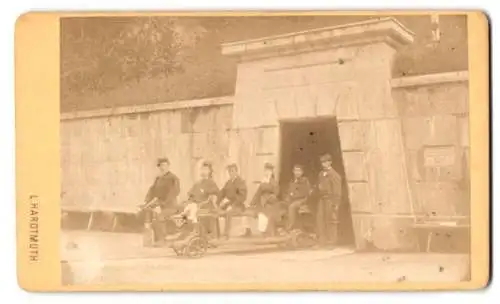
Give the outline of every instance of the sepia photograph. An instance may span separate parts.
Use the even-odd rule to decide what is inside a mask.
[[[260,285],[352,283],[451,283],[471,281],[469,93],[468,25],[467,14],[338,15],[286,14],[180,16],[81,16],[60,18],[60,233],[59,237],[62,286],[139,284],[144,285],[187,284],[255,284]]]

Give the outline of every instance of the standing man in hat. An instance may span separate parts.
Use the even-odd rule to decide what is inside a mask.
[[[296,164],[293,168],[293,174],[294,176],[288,187],[288,192],[286,196],[285,200],[288,204],[288,223],[287,230],[291,230],[295,227],[299,209],[303,204],[305,204],[309,196],[311,189],[309,180],[304,175],[304,171],[303,166]]]
[[[325,154],[320,157],[320,159],[322,170],[319,174],[318,183],[319,200],[317,208],[317,216],[316,220],[317,228],[317,232],[319,239],[320,245],[324,245],[329,241],[336,242],[338,234],[338,212],[341,201],[342,189],[342,179],[340,175],[332,166],[332,158],[330,154]]]
[[[180,183],[178,177],[170,171],[170,163],[168,158],[159,158],[157,161],[157,166],[159,173],[150,187],[147,193],[144,201],[146,206],[149,206],[145,210],[146,219],[145,220],[146,224],[151,223],[154,231],[155,238],[155,242],[164,240],[167,232],[167,226],[166,219],[178,212],[177,200],[180,190]],[[154,219],[153,213],[157,213]]]
[[[217,203],[221,211],[226,215],[225,222],[225,236],[229,237],[231,226],[231,216],[234,214],[240,213],[244,211],[245,207],[244,203],[247,197],[247,188],[246,183],[239,175],[237,165],[233,163],[227,166],[227,168],[229,179],[219,193]],[[245,218],[243,222],[245,230],[245,236],[251,235],[251,231]]]

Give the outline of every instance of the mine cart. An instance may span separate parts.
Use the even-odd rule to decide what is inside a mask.
[[[314,233],[313,216],[307,205],[299,210],[299,226],[290,231],[285,231],[282,226],[278,226],[275,234],[267,236],[237,237],[233,236],[229,237],[220,235],[218,227],[219,218],[225,218],[226,221],[236,217],[250,217],[256,215],[250,209],[240,214],[234,214],[229,217],[218,210],[199,210],[196,223],[188,223],[186,216],[181,214],[172,216],[170,220],[174,221],[178,229],[177,232],[166,237],[165,241],[159,242],[154,245],[157,247],[171,247],[177,256],[189,258],[199,258],[204,256],[209,249],[213,249],[219,252],[231,249],[256,250],[274,245],[283,250],[292,250],[313,247],[316,243],[316,237]],[[150,241],[154,239],[152,229],[146,229],[145,237]],[[213,223],[214,230],[209,233],[206,228],[206,222]]]

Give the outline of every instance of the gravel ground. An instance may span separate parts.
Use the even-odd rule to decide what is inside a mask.
[[[143,248],[140,236],[129,234],[74,232],[65,232],[62,236],[62,258],[68,261],[74,277],[74,284],[129,284],[210,283],[250,283],[254,282],[274,284],[299,283],[325,283],[342,282],[346,283],[373,282],[396,282],[400,281],[421,282],[457,282],[463,278],[467,270],[468,255],[455,254],[397,254],[375,253],[356,253],[346,248],[340,248],[328,250],[304,250],[300,251],[254,250],[229,251],[220,249],[211,250],[204,258],[191,260],[177,257],[169,248]]]

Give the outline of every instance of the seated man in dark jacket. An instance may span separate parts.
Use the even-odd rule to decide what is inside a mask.
[[[307,200],[311,190],[310,184],[308,179],[303,176],[304,172],[302,165],[295,165],[293,169],[294,178],[290,183],[288,188],[288,192],[286,193],[285,200],[288,204],[288,223],[287,230],[292,230],[296,223],[296,219],[300,208]]]
[[[155,179],[153,183],[150,187],[145,198],[145,205],[149,207],[144,209],[146,218],[145,220],[146,226],[152,223],[152,227],[155,235],[155,241],[159,241],[164,240],[166,233],[166,225],[165,221],[168,217],[177,213],[179,209],[177,205],[177,197],[180,191],[180,183],[178,177],[170,171],[170,161],[166,158],[160,158],[157,162],[157,166],[159,170],[159,174]],[[154,213],[156,213],[156,218],[152,218]]]
[[[245,208],[244,203],[247,197],[247,191],[246,182],[239,176],[238,172],[238,168],[236,164],[231,164],[227,167],[228,173],[230,178],[229,179],[219,193],[218,197],[217,204],[220,210],[226,215],[225,232],[225,236],[228,237],[230,232],[231,220],[231,215],[243,212]],[[250,234],[250,229],[247,225],[246,230],[246,234]]]
[[[260,231],[268,235],[272,236],[276,233],[275,228],[279,213],[279,206],[277,197],[279,193],[279,185],[274,173],[274,166],[267,162],[264,166],[264,176],[250,204],[251,207],[256,209],[259,218],[263,215],[268,221],[266,228]]]
[[[213,166],[209,161],[205,161],[201,164],[200,173],[200,178],[191,188],[188,193],[188,203],[194,203],[197,207],[195,209],[203,211],[214,210],[218,194],[219,194],[219,189],[216,183],[213,179]],[[211,218],[200,218],[200,223],[203,228],[209,234],[217,232],[218,226]]]

